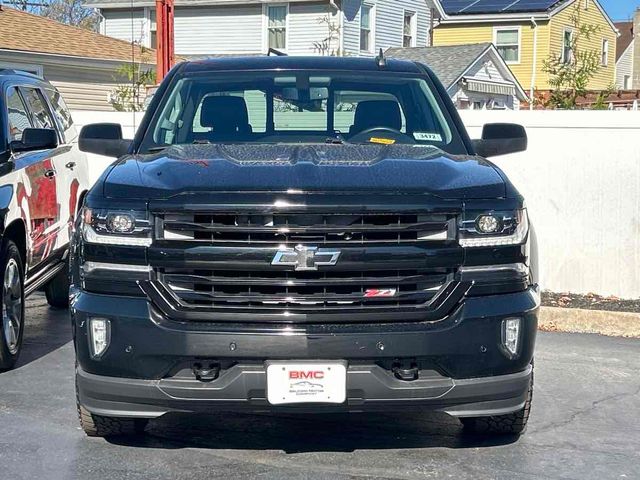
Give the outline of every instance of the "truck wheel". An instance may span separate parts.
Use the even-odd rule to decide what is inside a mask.
[[[524,433],[526,429],[531,409],[533,390],[533,372],[526,399],[524,407],[520,410],[511,414],[495,416],[462,418],[460,419],[466,432],[477,434],[500,435],[520,435]]]
[[[0,370],[6,370],[14,367],[21,349],[24,330],[24,274],[21,256],[14,242],[5,239],[0,250],[0,272],[2,283],[0,302],[2,321],[0,332]]]
[[[66,309],[69,307],[69,275],[68,262],[65,262],[65,267],[46,285],[45,290],[46,298],[49,305],[55,308]]]
[[[81,427],[88,437],[103,437],[129,435],[142,434],[148,422],[148,419],[135,419],[103,416],[92,414],[77,402],[77,408]]]

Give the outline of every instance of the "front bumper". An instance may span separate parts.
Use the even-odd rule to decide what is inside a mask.
[[[313,405],[270,407],[265,397],[266,373],[263,367],[236,365],[228,370],[224,376],[209,384],[193,380],[172,379],[154,380],[145,380],[98,376],[76,369],[80,403],[91,413],[107,416],[155,418],[170,412],[261,411],[320,412],[385,410],[391,408],[419,406],[441,411],[457,417],[471,417],[507,414],[522,409],[525,403],[532,372],[531,365],[521,372],[501,376],[456,380],[439,376],[408,382],[396,379],[379,366],[361,366],[349,367],[347,374],[348,396],[346,404],[338,406]]]
[[[71,304],[78,364],[77,379],[79,401],[92,413],[109,416],[154,418],[169,412],[199,412],[229,410],[269,411],[363,411],[415,406],[425,407],[458,416],[498,415],[518,411],[524,404],[530,380],[539,304],[539,290],[532,288],[519,293],[468,298],[450,315],[439,322],[332,325],[275,327],[271,325],[239,325],[191,322],[179,323],[165,319],[144,299],[107,296],[78,292]],[[264,362],[268,360],[312,360],[347,360],[347,401],[341,405],[271,406],[266,399],[266,373]],[[90,358],[86,321],[92,317],[108,318],[111,323],[111,344],[99,360]],[[501,343],[501,320],[518,316],[522,321],[520,350],[514,358],[506,354]],[[190,370],[193,362],[217,361],[222,366],[219,377],[211,382],[198,381]],[[420,368],[419,379],[412,381],[398,380],[389,367],[397,360],[415,362]]]

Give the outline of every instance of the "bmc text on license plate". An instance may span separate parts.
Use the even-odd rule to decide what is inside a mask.
[[[346,400],[346,364],[342,362],[278,362],[267,362],[267,396],[269,403],[275,405],[309,403],[323,403],[340,404]]]

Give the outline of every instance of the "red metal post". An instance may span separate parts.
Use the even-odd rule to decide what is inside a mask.
[[[157,60],[157,81],[159,84],[169,71],[173,65],[175,60],[174,47],[174,0],[156,0]]]

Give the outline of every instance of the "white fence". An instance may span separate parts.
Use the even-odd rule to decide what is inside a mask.
[[[472,137],[479,137],[483,124],[491,122],[516,122],[526,126],[530,141],[528,152],[494,159],[495,163],[501,167],[525,197],[539,240],[543,288],[559,292],[594,293],[630,298],[640,298],[640,116],[638,112],[614,111],[597,112],[501,111],[463,111],[462,115]],[[123,122],[125,134],[132,134],[134,117],[130,113],[76,112],[73,117],[79,125],[99,121]],[[96,178],[109,162],[99,158],[92,159],[92,178]],[[136,121],[140,121],[142,114],[136,114]]]

